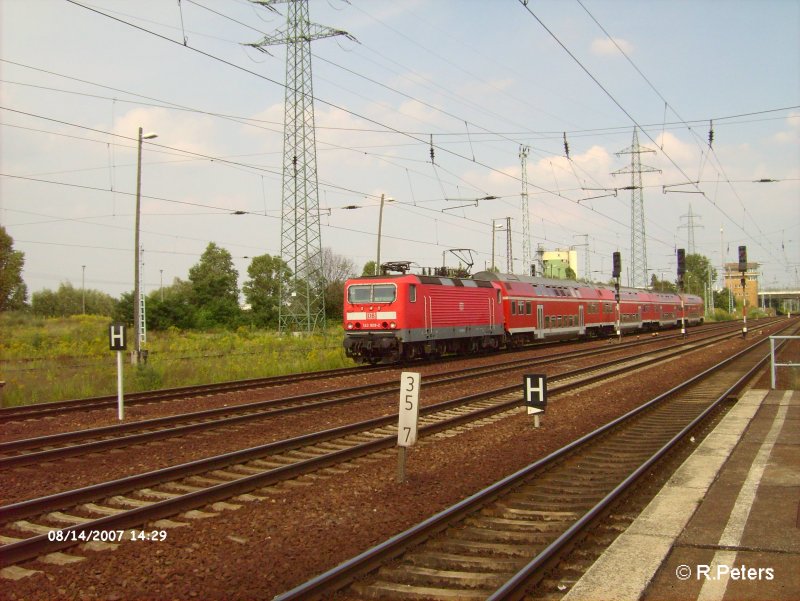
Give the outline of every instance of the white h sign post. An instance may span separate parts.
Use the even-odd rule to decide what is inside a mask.
[[[397,481],[401,483],[405,481],[405,468],[407,448],[415,444],[417,436],[419,405],[420,373],[415,372],[401,372],[398,432],[398,439],[397,444],[399,449],[398,462]]]
[[[539,413],[544,413],[546,408],[547,401],[546,374],[533,374],[523,376],[524,393],[525,403],[529,414],[534,414],[534,427],[539,428]]]
[[[109,344],[110,350],[117,352],[117,386],[118,408],[118,418],[121,422],[124,418],[123,383],[123,364],[122,353],[126,350],[127,342],[126,327],[124,323],[116,322],[109,325]]]

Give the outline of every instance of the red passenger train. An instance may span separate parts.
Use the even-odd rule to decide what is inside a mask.
[[[344,311],[345,347],[346,355],[361,363],[393,362],[404,359],[486,351],[542,340],[609,336],[616,332],[617,312],[614,287],[607,285],[497,273],[485,271],[468,278],[460,278],[413,274],[369,276],[348,280],[345,285]],[[703,323],[703,300],[693,295],[657,292],[621,287],[619,308],[621,332],[654,330],[678,326],[685,315],[687,325]]]

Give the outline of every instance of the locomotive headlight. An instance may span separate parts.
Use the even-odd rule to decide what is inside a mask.
[[[393,329],[395,329],[397,327],[395,322],[391,322],[390,324],[390,328]]]
[[[348,323],[347,325],[347,329],[350,330],[352,330],[354,326],[353,325],[352,323]]]

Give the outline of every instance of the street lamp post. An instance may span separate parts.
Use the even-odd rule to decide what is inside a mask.
[[[157,134],[153,133],[143,134],[143,129],[139,126],[138,136],[136,198],[134,256],[135,260],[134,281],[134,331],[135,341],[134,350],[132,354],[132,363],[138,364],[141,356],[141,309],[140,264],[140,217],[141,195],[141,169],[142,141],[156,138]]]
[[[386,198],[384,193],[381,197],[379,213],[378,232],[377,239],[377,252],[375,270],[375,275],[380,275],[380,265],[381,247],[382,225],[382,218],[384,206],[384,202],[392,202],[395,200],[392,197]]]

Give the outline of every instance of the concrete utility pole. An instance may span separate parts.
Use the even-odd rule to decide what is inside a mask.
[[[141,259],[140,232],[141,192],[141,171],[142,141],[156,138],[157,134],[153,133],[143,134],[143,128],[139,127],[138,132],[136,196],[134,253],[135,257],[134,284],[134,295],[133,299],[134,307],[134,349],[132,353],[132,363],[138,364],[141,358],[141,344],[144,340],[144,323],[142,314],[144,299],[141,283],[140,263]]]
[[[511,221],[511,217],[506,217],[506,243],[507,265],[507,273],[512,275],[513,271],[513,248],[512,244]]]
[[[527,161],[529,150],[529,146],[520,146],[519,156],[521,161],[521,168],[522,190],[521,194],[522,226],[523,231],[522,250],[523,274],[530,275],[531,269],[531,242],[528,194]]]
[[[631,154],[631,165],[616,171],[611,175],[631,174],[631,185],[623,189],[631,190],[631,261],[630,284],[635,287],[644,288],[648,286],[647,275],[647,262],[642,177],[642,172],[661,172],[661,170],[641,164],[641,154],[648,152],[656,153],[656,151],[639,145],[638,140],[637,128],[634,126],[632,146],[615,153],[618,155]]]
[[[248,45],[266,53],[265,47],[285,44],[287,49],[282,187],[281,256],[292,271],[292,283],[286,287],[281,280],[279,311],[279,331],[293,330],[311,332],[325,327],[325,312],[323,290],[318,284],[322,280],[321,263],[322,254],[316,153],[311,56],[311,41],[342,35],[353,38],[345,32],[314,24],[309,21],[308,0],[250,0],[275,12],[275,4],[287,4],[287,19],[285,28],[264,37],[260,42]]]

